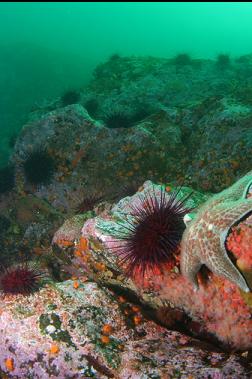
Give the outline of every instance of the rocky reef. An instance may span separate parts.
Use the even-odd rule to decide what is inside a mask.
[[[164,272],[147,273],[143,278],[139,274],[125,281],[122,268],[118,264],[119,260],[117,239],[113,237],[122,223],[129,217],[132,206],[139,201],[139,197],[153,188],[153,184],[146,182],[141,192],[122,200],[110,210],[86,221],[82,229],[82,236],[87,242],[84,249],[78,247],[74,254],[75,264],[84,265],[85,270],[97,271],[104,286],[117,286],[125,291],[129,289],[154,309],[167,304],[171,307],[181,309],[191,320],[187,323],[197,324],[199,329],[196,333],[198,336],[203,335],[214,343],[219,339],[219,345],[230,349],[243,350],[250,349],[252,345],[250,310],[250,299],[251,295],[239,290],[238,283],[232,283],[225,271],[215,274],[214,270],[201,272],[199,278],[199,290],[195,292],[191,283],[181,274],[180,265],[180,252],[177,257],[177,261],[170,267],[166,266]],[[67,238],[67,233],[62,233],[63,227],[55,235],[53,242],[64,248],[62,241],[73,241],[71,232]],[[202,200],[201,196],[194,194],[195,198],[189,200],[197,208]],[[228,246],[236,245],[232,242],[236,235],[235,229],[228,237]],[[210,204],[209,212],[214,212],[211,204],[215,197],[202,204],[200,210]],[[243,253],[250,263],[251,257],[251,251],[247,247]],[[218,246],[216,252],[213,248],[210,254],[223,255],[222,250]],[[203,244],[204,237],[197,237],[198,244]],[[243,269],[245,277],[250,266],[246,265]],[[233,246],[232,251],[237,260],[237,250]],[[245,202],[251,210],[251,202],[248,198]],[[190,234],[184,236],[192,243]],[[224,191],[219,196],[227,196]],[[206,225],[206,232],[210,233],[207,225]],[[160,191],[160,187],[156,187],[156,191]],[[217,237],[209,235],[209,239]],[[205,261],[206,266],[210,267],[207,261]],[[193,230],[189,223],[188,228]],[[108,277],[107,270],[111,271]],[[237,263],[241,262],[241,257]]]
[[[58,190],[61,195],[61,207],[66,208],[68,201],[63,198],[62,187],[74,184],[79,195],[78,188],[81,182],[86,188],[101,193],[105,185],[109,193],[113,190],[111,172],[116,176],[118,185],[123,185],[129,181],[135,181],[139,184],[146,180],[161,181],[170,180],[190,185],[199,190],[217,192],[229,186],[242,175],[250,170],[251,142],[250,126],[251,122],[251,89],[252,61],[251,56],[229,61],[228,65],[219,67],[216,61],[191,59],[183,60],[154,58],[150,57],[123,57],[117,56],[98,66],[89,85],[78,93],[78,105],[70,105],[65,108],[61,98],[47,105],[43,104],[28,115],[29,122],[22,130],[14,149],[14,162],[18,165],[24,162],[26,156],[43,145],[54,160],[59,172],[52,184],[54,191]],[[55,184],[55,180],[61,182],[61,186]],[[93,182],[98,175],[99,183]],[[78,175],[79,183],[74,182]]]
[[[249,353],[252,344],[251,327],[251,294],[246,294],[225,277],[206,271],[199,274],[200,289],[195,293],[193,287],[180,271],[180,252],[175,263],[163,272],[150,272],[143,276],[126,277],[114,244],[114,237],[130,215],[133,206],[147,193],[161,191],[161,186],[156,186],[149,181],[145,183],[134,196],[124,198],[114,205],[105,202],[95,209],[95,213],[75,216],[66,221],[55,234],[52,243],[52,250],[57,252],[64,264],[63,271],[69,275],[68,280],[50,281],[33,294],[26,296],[19,294],[2,294],[1,321],[1,340],[6,341],[1,346],[0,368],[12,378],[32,377],[79,378],[83,377],[106,378],[173,377],[186,378],[190,376],[198,378],[249,378]],[[233,227],[228,237],[228,245],[250,284],[250,279],[246,272],[251,270],[251,252],[248,248],[248,235],[238,231],[250,226],[250,217]],[[229,190],[212,197],[196,192],[187,200],[187,206],[194,209],[194,221],[201,214],[201,210],[217,197],[227,199],[231,197],[237,201],[252,179],[249,174]],[[189,188],[183,186],[180,190],[181,198],[190,192]],[[250,203],[247,190],[244,201]],[[241,259],[241,253],[248,258]]]
[[[252,286],[251,223],[251,105],[250,97],[252,61],[250,56],[227,63],[192,59],[188,56],[179,56],[173,59],[122,57],[115,55],[107,62],[97,67],[87,88],[37,108],[30,115],[15,143],[10,163],[2,172],[0,191],[1,290],[0,367],[2,377],[11,378],[165,378],[251,378],[252,325],[251,316],[252,292],[247,292]],[[163,255],[162,248],[158,259],[148,264],[148,253],[135,265],[134,245],[126,233],[135,233],[137,223],[154,209],[160,211],[163,196],[168,198],[176,193],[175,213],[185,216],[175,239],[162,241],[163,246],[176,246],[174,252]],[[32,291],[9,293],[3,283],[3,277],[24,260],[38,265],[46,278]],[[144,246],[151,246],[153,236],[141,231],[141,249],[137,250],[144,254]],[[12,276],[7,279],[12,287],[17,283]],[[78,104],[67,104],[73,97]],[[121,245],[125,239],[132,244]],[[171,227],[168,222],[165,233]]]
[[[14,378],[107,378],[143,378],[147,377],[160,378],[175,377],[186,378],[190,375],[203,378],[214,378],[218,375],[223,377],[236,378],[249,378],[242,357],[212,350],[209,346],[176,331],[170,331],[145,318],[142,314],[139,306],[128,301],[122,296],[116,296],[106,289],[83,278],[78,280],[79,286],[72,280],[40,290],[36,295],[26,298],[18,296],[6,298],[2,303],[1,314],[1,343],[0,365],[3,377]]]

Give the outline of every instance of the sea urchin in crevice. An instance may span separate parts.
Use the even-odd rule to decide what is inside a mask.
[[[0,194],[2,194],[10,191],[14,187],[15,181],[14,167],[13,167],[9,165],[0,169]]]
[[[68,90],[63,94],[61,98],[61,103],[62,101],[63,106],[69,106],[67,105],[77,104],[80,100],[80,93],[78,91],[74,90]]]
[[[129,128],[133,126],[133,123],[131,117],[123,111],[119,110],[112,110],[105,114],[104,118],[104,122],[106,127],[111,129],[124,128]]]
[[[181,199],[178,198],[179,190],[169,194],[163,188],[158,195],[155,190],[145,193],[144,197],[136,204],[131,206],[132,210],[132,219],[125,224],[121,224],[122,230],[116,237],[115,244],[111,245],[112,249],[120,258],[120,263],[125,267],[127,275],[133,277],[137,274],[143,276],[146,272],[150,272],[162,271],[165,266],[173,267],[176,263],[176,255],[182,236],[185,226],[183,219],[186,214],[192,210],[185,206],[186,201],[190,195]]]
[[[35,185],[48,184],[51,180],[53,176],[55,169],[55,164],[54,159],[50,156],[46,150],[39,148],[27,154],[26,160],[25,160],[23,165],[24,169],[25,177],[28,182]]]
[[[6,268],[2,268],[2,272],[0,276],[0,290],[5,294],[17,294],[28,295],[39,289],[40,285],[41,285],[41,281],[44,276],[43,272],[39,268],[36,264],[23,263],[21,264],[15,265]]]
[[[85,197],[82,199],[75,209],[75,213],[78,214],[82,214],[88,211],[92,211],[95,206],[96,205],[103,200],[103,196],[100,196],[92,194],[92,195]]]

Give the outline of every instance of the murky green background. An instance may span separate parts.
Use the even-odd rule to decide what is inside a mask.
[[[95,65],[105,60],[113,53],[124,55],[148,55],[170,57],[177,53],[187,52],[194,57],[213,58],[219,53],[228,53],[233,57],[252,52],[252,3],[153,3],[53,3],[3,3],[0,7],[0,138],[7,141],[13,130],[19,130],[24,123],[27,112],[39,102],[61,95],[64,90],[72,88],[83,88],[88,81]],[[0,152],[2,158],[5,152]]]

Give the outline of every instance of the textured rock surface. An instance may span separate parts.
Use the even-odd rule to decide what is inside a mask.
[[[95,279],[104,285],[121,287],[132,292],[146,304],[156,309],[166,304],[181,309],[190,319],[187,331],[195,333],[193,322],[198,323],[196,334],[208,338],[213,341],[217,338],[222,345],[230,348],[246,350],[252,347],[252,337],[251,330],[252,326],[250,305],[246,300],[243,293],[236,286],[226,279],[208,272],[200,277],[200,289],[195,293],[191,284],[180,274],[179,265],[161,275],[150,275],[145,278],[144,282],[135,278],[134,282],[129,279],[125,281],[121,273],[122,268],[118,268],[116,256],[113,252],[113,237],[118,229],[118,220],[125,221],[129,214],[132,204],[137,202],[138,196],[142,196],[143,192],[121,200],[109,213],[86,221],[82,230],[82,235],[88,242],[84,249],[80,249],[82,254],[77,254],[80,265],[87,267]],[[205,199],[196,195],[191,201],[190,206],[199,204]],[[146,182],[144,186],[146,190],[153,187],[150,182]]]
[[[204,190],[217,192],[227,186],[251,169],[251,131],[249,125],[251,124],[252,62],[251,55],[230,62],[226,67],[221,67],[213,61],[199,60],[192,60],[185,64],[177,65],[176,60],[145,57],[141,58],[135,57],[130,58],[118,57],[98,66],[94,73],[94,78],[91,82],[88,91],[84,91],[82,100],[85,107],[87,99],[94,98],[98,100],[98,108],[95,115],[98,119],[102,119],[107,110],[118,108],[131,112],[144,109],[148,113],[154,113],[161,109],[165,110],[176,124],[180,127],[183,145],[187,150],[187,160],[181,172],[187,174],[183,182]]]
[[[190,120],[186,117],[183,122],[186,129],[191,124],[188,131],[186,142],[189,152],[192,146],[197,146],[196,150],[192,149],[192,164],[188,166],[187,175],[192,177],[192,184],[198,186],[204,190],[216,192],[217,191],[231,185],[242,174],[244,174],[251,169],[251,161],[249,157],[251,154],[251,143],[252,137],[250,125],[252,120],[251,105],[246,105],[239,103],[233,99],[222,98],[222,100],[212,99],[206,100],[199,106],[194,108],[190,117],[195,117],[195,123],[192,124]]]
[[[30,297],[1,297],[0,360],[2,376],[17,378],[82,378],[91,377],[99,379],[108,377],[123,378],[249,378],[251,374],[251,352],[246,351],[252,347],[251,294],[244,294],[228,281],[204,271],[200,277],[200,291],[194,294],[190,284],[181,276],[178,261],[173,271],[133,281],[124,277],[111,244],[111,237],[118,227],[117,220],[126,221],[131,205],[141,193],[141,184],[147,179],[170,186],[180,183],[208,191],[217,191],[227,186],[251,169],[251,125],[252,62],[251,57],[231,63],[228,67],[220,69],[215,62],[194,60],[185,65],[176,65],[173,60],[154,58],[121,58],[116,56],[97,68],[90,84],[82,93],[80,103],[63,108],[60,100],[38,108],[30,116],[30,122],[23,129],[16,143],[12,160],[15,167],[15,188],[11,193],[1,194],[0,220],[1,263],[8,264],[20,256],[27,257],[42,256],[52,252],[49,270],[54,271],[53,278],[62,282],[48,286]],[[40,147],[45,148],[56,163],[56,171],[50,184],[34,187],[25,180],[23,164],[28,154]],[[247,280],[251,281],[250,221],[235,227],[230,235],[229,246]],[[135,126],[128,128],[108,129],[104,123],[106,112],[122,111],[135,118]],[[190,205],[198,207],[210,197],[196,192]],[[112,325],[110,333],[103,333],[103,325]],[[139,191],[133,198],[123,196],[135,193],[138,187]],[[240,350],[244,353],[230,354],[230,350]],[[49,244],[54,233],[52,249]],[[183,187],[183,191],[190,192],[189,188]]]
[[[3,375],[7,374],[7,378],[57,378],[61,379],[70,378],[94,378],[98,379],[113,378],[123,379],[154,378],[187,378],[191,376],[197,378],[249,378],[248,371],[238,356],[212,351],[206,346],[191,338],[174,331],[169,331],[151,321],[147,321],[141,314],[138,307],[131,304],[121,297],[115,297],[108,290],[99,288],[96,283],[86,282],[78,279],[79,286],[74,285],[75,281],[70,281],[54,286],[49,285],[34,295],[27,297],[16,296],[1,298],[0,359],[0,367]]]
[[[144,123],[134,127],[125,129],[110,129],[99,123],[92,120],[81,105],[72,105],[47,114],[39,120],[25,126],[15,148],[14,160],[17,174],[17,185],[45,199],[53,206],[62,211],[73,212],[85,197],[94,196],[113,196],[119,191],[120,187],[135,180],[138,182],[149,175],[160,180],[169,173],[169,177],[176,176],[175,172],[183,165],[179,161],[184,156],[179,127],[171,122],[164,111]],[[46,149],[55,162],[57,169],[52,181],[48,186],[42,185],[36,188],[26,183],[23,170],[23,164],[28,153],[41,147]]]
[[[252,60],[250,56],[238,61],[232,61],[228,67],[221,69],[213,61],[193,60],[188,64],[178,66],[170,59],[143,57],[122,58],[117,57],[96,68],[92,82],[81,93],[80,105],[74,105],[63,108],[60,100],[31,114],[29,125],[24,126],[15,148],[13,158],[22,183],[22,163],[27,153],[40,146],[46,147],[57,163],[57,172],[51,185],[38,191],[28,186],[29,190],[37,195],[45,197],[56,207],[65,211],[77,206],[83,196],[116,193],[119,187],[133,180],[139,183],[148,179],[159,181],[178,181],[208,191],[216,192],[224,188],[249,170],[251,165],[251,133],[250,128],[252,107],[250,96],[252,85]],[[104,127],[105,114],[118,111],[125,113],[135,119],[134,126],[130,128],[111,129]],[[86,107],[89,114],[82,107]]]
[[[52,237],[64,220],[63,214],[53,207],[45,200],[30,194],[13,191],[1,198],[0,205],[0,238],[1,246],[0,263],[7,266],[16,261],[21,257],[25,257],[29,258],[35,255],[40,255],[42,251],[50,248]]]

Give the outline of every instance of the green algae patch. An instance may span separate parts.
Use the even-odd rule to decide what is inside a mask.
[[[53,304],[48,304],[47,309],[48,307],[49,312],[50,311],[57,309],[57,305],[52,303]]]
[[[42,314],[39,319],[39,325],[41,332],[41,333],[49,335],[55,341],[62,342],[66,343],[67,346],[72,346],[76,348],[75,344],[73,343],[70,335],[68,331],[61,329],[61,327],[62,323],[59,316],[55,313],[50,313],[52,314]]]
[[[31,308],[27,308],[26,306],[19,304],[14,308],[14,311],[17,317],[20,318],[25,318],[23,319],[33,316],[35,314],[35,310]]]
[[[120,355],[120,351],[119,347],[122,343],[123,342],[113,337],[110,337],[110,342],[106,345],[102,343],[100,339],[96,341],[96,348],[97,352],[101,353],[105,359],[109,366],[115,369],[119,366],[121,362]]]
[[[76,321],[75,328],[78,324],[80,329],[83,327],[88,338],[94,345],[97,353],[102,355],[106,361],[109,366],[116,369],[120,364],[120,346],[123,342],[110,335],[110,342],[107,344],[102,343],[101,338],[101,332],[102,328],[109,318],[109,316],[107,312],[99,307],[91,306],[87,306],[85,307],[80,307],[76,313]],[[73,325],[70,326],[73,327]]]

